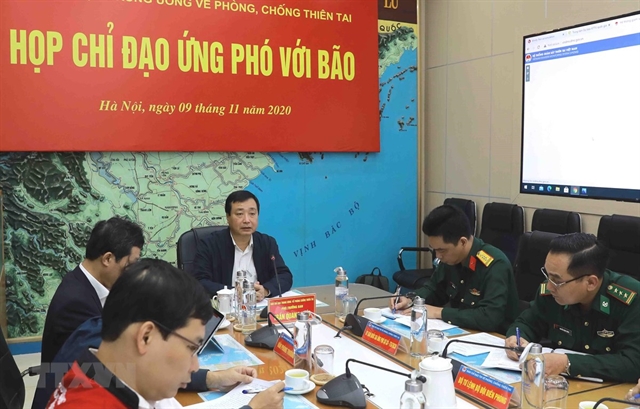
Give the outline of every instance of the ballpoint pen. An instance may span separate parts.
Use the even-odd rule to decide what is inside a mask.
[[[394,301],[394,303],[392,311],[393,314],[396,314],[397,308],[396,310],[396,306],[399,300],[399,296],[401,288],[399,285],[396,289],[395,293],[396,297]]]
[[[244,394],[257,394],[262,392],[266,390],[267,389],[246,389],[241,391]],[[285,388],[280,391],[280,392],[289,391],[293,389],[292,387],[285,387]]]
[[[517,346],[519,347],[521,346],[521,342],[520,333],[519,327],[516,327],[516,332]]]

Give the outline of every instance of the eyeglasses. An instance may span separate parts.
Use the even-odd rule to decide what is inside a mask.
[[[165,326],[154,320],[151,320],[155,325],[167,332],[180,338],[190,344],[189,348],[192,352],[191,356],[195,356],[202,346],[202,343],[197,343],[183,336],[176,332],[171,330]]]
[[[556,288],[560,288],[562,286],[566,284],[580,279],[589,275],[590,274],[585,274],[580,276],[563,282],[557,283],[551,280],[548,275],[546,271],[545,267],[541,267],[541,271],[543,275],[544,275],[548,282],[555,286]]]

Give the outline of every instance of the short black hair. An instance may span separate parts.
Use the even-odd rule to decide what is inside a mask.
[[[155,321],[172,331],[187,326],[189,318],[200,319],[204,326],[212,316],[214,312],[211,301],[202,285],[191,275],[180,270],[163,260],[146,258],[128,266],[116,281],[106,300],[103,311],[102,340],[107,341],[114,341],[119,338],[129,325],[140,322]],[[170,334],[165,329],[157,327],[165,339]]]
[[[255,200],[257,207],[258,215],[260,211],[260,204],[258,198],[252,193],[248,191],[244,190],[239,190],[241,191],[236,191],[231,193],[227,198],[225,204],[225,211],[227,215],[231,215],[232,203],[241,203],[251,199]]]
[[[143,232],[140,226],[133,222],[125,218],[116,216],[107,220],[99,221],[93,228],[86,246],[85,258],[89,260],[94,260],[109,252],[113,253],[117,261],[130,255],[133,247],[143,248],[144,242]]]
[[[472,232],[469,220],[465,214],[459,208],[449,205],[442,205],[432,210],[423,221],[422,229],[425,235],[433,237],[441,237],[445,243],[453,244],[457,244],[461,237],[471,238]]]
[[[571,233],[554,238],[551,242],[549,253],[554,254],[568,254],[571,258],[568,268],[568,271],[571,276],[576,277],[585,274],[591,274],[602,277],[607,266],[609,258],[609,249],[592,234],[582,233]]]

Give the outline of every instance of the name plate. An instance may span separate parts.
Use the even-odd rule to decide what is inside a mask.
[[[456,390],[465,393],[494,408],[501,409],[507,409],[512,395],[514,391],[514,387],[475,370],[462,365],[454,383]]]
[[[294,350],[293,341],[290,337],[281,332],[279,338],[274,347],[274,351],[277,355],[281,356],[284,360],[293,366],[294,364]]]
[[[367,325],[362,336],[362,340],[373,346],[393,355],[396,355],[402,336],[399,334],[394,332],[371,321]]]
[[[278,319],[284,323],[289,323],[297,321],[297,313],[305,311],[310,311],[315,313],[316,301],[316,294],[305,294],[303,295],[286,297],[268,298],[268,311],[274,314]]]

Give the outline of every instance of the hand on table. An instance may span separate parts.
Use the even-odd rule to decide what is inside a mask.
[[[262,286],[259,281],[256,281],[255,285],[254,283],[254,288],[256,292],[256,302],[260,302],[261,301],[269,295],[269,290]]]
[[[625,397],[625,400],[638,403],[640,402],[640,398],[634,399],[634,395],[640,394],[640,378],[637,385],[628,391]]]
[[[211,390],[215,389],[228,390],[240,383],[250,383],[257,376],[257,372],[255,368],[240,366],[220,371],[209,371],[206,378],[207,388]]]

